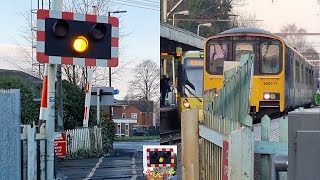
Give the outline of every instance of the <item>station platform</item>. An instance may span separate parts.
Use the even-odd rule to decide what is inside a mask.
[[[173,111],[177,109],[179,107],[176,105],[170,105],[168,106],[164,106],[160,107],[160,112],[164,112]]]

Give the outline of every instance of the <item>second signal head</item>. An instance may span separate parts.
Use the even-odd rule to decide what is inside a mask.
[[[57,20],[54,24],[52,28],[54,34],[59,37],[65,37],[69,32],[69,24],[64,20],[61,19]]]
[[[106,31],[106,26],[104,24],[100,23],[96,24],[91,28],[90,33],[93,39],[96,40],[100,40],[104,38]]]

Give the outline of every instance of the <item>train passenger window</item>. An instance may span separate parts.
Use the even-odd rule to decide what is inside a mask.
[[[246,63],[248,59],[253,60],[254,51],[253,50],[253,45],[250,43],[237,43],[235,47],[235,60],[241,64]]]
[[[261,69],[263,74],[274,74],[279,73],[280,69],[280,49],[278,45],[270,44],[266,44],[266,43],[261,45]]]
[[[228,44],[224,43],[214,43],[209,46],[209,60],[207,68],[210,74],[214,74],[221,75],[223,74],[224,62],[224,61],[228,61]]]

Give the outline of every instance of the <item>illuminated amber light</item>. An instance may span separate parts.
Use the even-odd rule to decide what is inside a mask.
[[[160,163],[163,163],[164,162],[164,158],[162,157],[160,157],[159,160]]]
[[[74,40],[73,45],[73,49],[78,52],[81,53],[88,49],[88,41],[85,37],[81,36],[79,36]]]
[[[190,65],[195,66],[203,66],[203,61],[199,61],[193,60],[191,62],[190,60]]]

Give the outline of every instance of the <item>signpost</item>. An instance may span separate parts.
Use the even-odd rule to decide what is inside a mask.
[[[93,87],[92,90],[91,94],[93,97],[91,98],[91,102],[90,104],[94,106],[96,105],[97,107],[97,124],[101,123],[100,122],[100,105],[110,106],[110,107],[114,105],[114,93],[117,92],[115,93],[119,92],[119,90],[117,91],[112,87]]]

